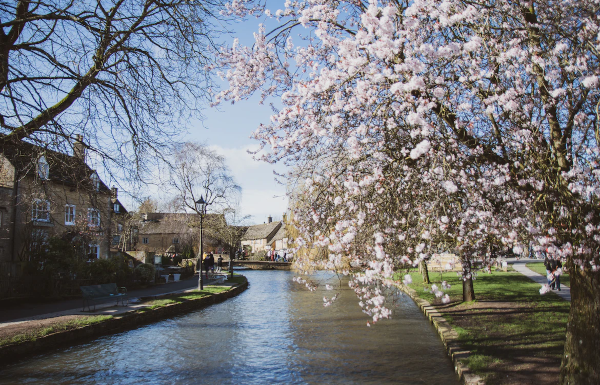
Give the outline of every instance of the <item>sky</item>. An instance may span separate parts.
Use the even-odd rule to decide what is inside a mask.
[[[250,215],[248,224],[258,224],[266,222],[269,215],[275,220],[279,220],[287,209],[288,200],[285,196],[285,187],[275,180],[274,170],[280,173],[285,172],[285,166],[256,161],[247,151],[258,148],[258,142],[248,138],[261,122],[267,122],[271,114],[270,106],[266,105],[260,105],[257,97],[246,101],[238,102],[234,105],[228,104],[215,108],[211,108],[204,111],[205,121],[193,124],[187,137],[192,140],[204,143],[225,157],[234,178],[242,188],[241,213],[238,217]]]
[[[288,201],[285,195],[285,187],[276,181],[273,171],[284,173],[286,169],[283,165],[276,165],[255,161],[247,151],[259,148],[259,143],[249,137],[258,127],[260,123],[267,123],[272,113],[269,103],[259,104],[261,98],[257,96],[234,104],[227,102],[217,107],[206,107],[202,112],[204,120],[190,122],[188,135],[184,136],[184,141],[193,141],[206,144],[220,154],[224,156],[233,176],[242,189],[240,209],[236,214],[237,218],[248,217],[243,224],[261,224],[268,221],[267,217],[272,216],[273,220],[280,220],[288,206]],[[250,45],[254,42],[253,32],[257,31],[262,20],[252,18],[244,22],[229,25],[233,33],[229,36],[223,36],[220,40],[231,46],[234,38],[239,38],[240,44]],[[164,193],[159,193],[156,188],[149,187],[148,196],[166,198]],[[267,21],[267,30],[278,22],[274,20]],[[136,208],[136,204],[131,203],[132,210]]]

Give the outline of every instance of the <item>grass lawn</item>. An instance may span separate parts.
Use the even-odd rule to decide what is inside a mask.
[[[62,322],[57,322],[45,327],[35,327],[22,333],[20,333],[3,338],[0,338],[0,346],[16,343],[20,343],[28,341],[33,341],[41,337],[57,332],[67,331],[94,324],[105,321],[113,317],[110,315],[101,315],[97,316],[87,316]]]
[[[545,276],[547,275],[546,269],[544,266],[543,262],[538,262],[534,263],[529,263],[525,266],[533,271]],[[569,286],[570,288],[570,279],[568,274],[564,273],[560,276],[560,281],[561,285]]]
[[[430,273],[430,281],[440,287],[443,279],[451,285],[450,289],[443,291],[451,297],[451,303],[445,305],[431,293],[423,289],[430,289],[431,285],[422,284],[422,276],[417,272],[410,272],[414,283],[410,285],[420,297],[430,302],[459,334],[459,339],[462,347],[471,351],[471,356],[464,361],[474,372],[485,378],[487,385],[498,384],[518,384],[523,383],[550,384],[557,383],[565,337],[566,327],[570,304],[551,292],[543,296],[539,294],[540,286],[519,273],[512,271],[507,272],[495,271],[491,274],[479,273],[474,281],[475,301],[467,303],[462,303],[462,283],[456,273]],[[406,273],[399,273],[397,277],[399,280]]]
[[[206,285],[202,291],[196,290],[184,293],[175,294],[147,302],[149,306],[137,311],[146,311],[156,309],[174,303],[181,303],[188,300],[193,300],[219,293],[232,289],[229,285],[240,284],[246,282],[246,277],[241,275],[234,275],[234,277],[227,280],[228,285],[210,286]]]

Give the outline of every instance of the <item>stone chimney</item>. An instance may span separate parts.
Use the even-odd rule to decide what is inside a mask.
[[[86,154],[85,145],[83,142],[83,135],[77,134],[75,140],[73,144],[73,151],[74,157],[81,160],[85,163],[85,156]]]
[[[113,186],[111,189],[111,197],[116,199],[118,196],[118,190],[117,188]]]
[[[272,218],[269,214],[268,219],[268,223],[272,223]]]

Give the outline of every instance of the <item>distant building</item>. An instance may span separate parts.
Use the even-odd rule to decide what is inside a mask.
[[[242,237],[241,242],[242,247],[247,246],[251,247],[251,253],[255,253],[264,250],[272,249],[273,247],[272,243],[275,236],[282,226],[282,222],[272,222],[271,216],[269,219],[269,223],[250,226],[248,228]]]
[[[181,213],[141,213],[142,217],[137,226],[138,232],[136,244],[134,249],[138,251],[145,251],[150,253],[176,255],[185,253],[189,256],[196,256],[199,248],[200,224],[199,214]],[[203,245],[204,252],[211,252],[220,254],[228,251],[227,238],[224,233],[227,228],[227,224],[223,215],[215,214],[206,214],[203,221]]]
[[[284,224],[282,224],[282,225],[278,230],[276,234],[273,237],[270,243],[272,249],[277,250],[281,250],[288,249],[288,238],[286,228]]]

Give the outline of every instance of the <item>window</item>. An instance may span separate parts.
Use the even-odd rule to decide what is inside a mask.
[[[49,176],[49,165],[45,157],[45,156],[42,155],[38,160],[37,167],[37,172],[39,177],[43,180],[47,180]]]
[[[143,237],[145,238],[142,238],[142,242],[143,244],[147,244],[149,243],[149,239],[147,237]]]
[[[37,199],[33,202],[32,209],[32,220],[40,222],[50,222],[50,202],[45,200]]]
[[[98,244],[91,244],[89,245],[90,251],[88,255],[88,259],[99,259],[100,255],[100,249]]]
[[[121,224],[117,224],[117,232],[120,233],[123,231],[123,225]]]
[[[115,203],[113,207],[115,213],[118,213],[120,208],[120,205],[117,203]]]
[[[100,226],[100,214],[99,210],[91,208],[89,208],[88,211],[88,222],[89,226],[93,226],[98,227]]]
[[[94,172],[91,176],[92,185],[96,192],[100,190],[100,180],[97,174],[95,173]]]
[[[113,245],[118,245],[120,241],[121,236],[119,235],[115,235],[114,237],[113,235],[113,239],[112,241]]]
[[[65,204],[65,225],[75,225],[76,211],[76,206],[67,204],[66,206]]]
[[[172,244],[173,243],[174,244],[178,244],[179,243],[179,239],[177,238],[173,238]]]

